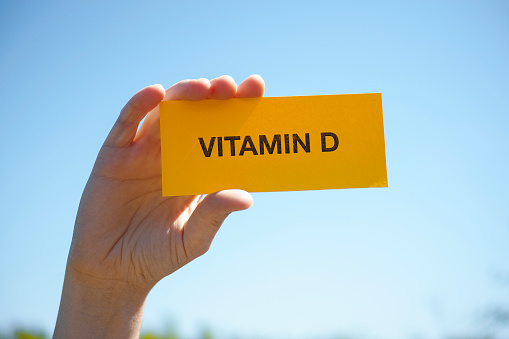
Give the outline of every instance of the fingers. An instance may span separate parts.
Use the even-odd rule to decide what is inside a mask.
[[[106,139],[105,145],[112,147],[125,147],[131,145],[134,139],[139,124],[142,119],[162,101],[165,95],[164,88],[159,84],[146,87],[135,94],[124,107]]]
[[[241,190],[227,190],[214,193],[207,196],[200,202],[189,219],[184,228],[184,243],[189,259],[193,259],[207,252],[216,234],[223,222],[229,214],[235,211],[244,210],[250,207],[253,203],[251,195],[245,191]]]
[[[170,100],[180,100],[197,101],[205,99],[209,96],[210,89],[211,83],[208,79],[203,78],[197,79],[184,80],[177,83],[169,88],[166,92],[164,99],[165,101]]]
[[[209,96],[210,99],[223,100],[229,99],[234,97],[237,91],[237,86],[233,78],[227,75],[222,76],[214,79],[210,81],[211,84]]]
[[[233,78],[227,75],[223,75],[210,81],[204,78],[198,79],[183,80],[170,87],[166,92],[164,100],[182,100],[197,101],[207,99],[226,100],[234,97],[241,98],[262,97],[264,92],[265,86],[263,79],[258,75],[252,75],[239,85],[238,88]],[[159,111],[158,106],[147,115],[143,124],[135,138],[135,142],[144,139],[149,140],[156,144],[160,143],[160,134]]]
[[[238,86],[237,92],[235,98],[245,98],[262,97],[264,93],[265,89],[265,83],[262,77],[256,74],[250,76],[245,80]]]
[[[168,89],[164,100],[187,100],[194,101],[206,99],[226,100],[234,97],[237,90],[237,86],[233,78],[227,75],[223,75],[210,81],[206,79],[184,80],[174,85]]]

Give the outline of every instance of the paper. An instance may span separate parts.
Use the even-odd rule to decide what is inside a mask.
[[[388,187],[387,179],[381,93],[361,94],[285,97],[273,97],[242,99],[190,101],[165,101],[160,104],[163,196],[205,194],[227,189],[242,189],[251,192],[289,191],[373,187]]]

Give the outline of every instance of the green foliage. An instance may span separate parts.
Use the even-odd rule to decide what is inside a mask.
[[[0,333],[0,339],[48,339],[52,337],[41,331],[32,331],[25,329],[19,329],[19,328],[7,333]],[[189,339],[182,336],[172,328],[164,333],[146,332],[141,335],[139,339]],[[466,337],[460,336],[445,336],[444,339],[493,339],[494,337],[486,334],[486,335]],[[197,337],[192,339],[213,339],[217,338],[210,329],[206,329]],[[507,320],[507,315],[504,311],[502,315],[498,314],[499,319],[500,317],[505,325]],[[353,337],[337,336],[333,336],[334,339],[354,339]],[[243,337],[246,338],[254,338],[252,337]]]
[[[177,334],[172,332],[167,334],[161,335],[156,334],[152,332],[147,332],[149,333],[142,334],[140,337],[140,339],[181,339],[181,337]]]
[[[50,337],[47,334],[42,331],[32,331],[24,329],[16,329],[9,333],[0,333],[0,339],[46,339]]]
[[[214,337],[211,331],[207,329],[203,331],[202,338],[200,339],[214,339]]]
[[[172,330],[171,330],[167,332],[169,333],[163,334],[157,334],[153,332],[149,332],[143,333],[140,337],[140,339],[183,339],[183,337],[179,335],[176,331]],[[199,339],[214,339],[215,337],[211,331],[207,329],[202,332],[202,333]]]
[[[22,331],[20,331],[15,334],[15,338],[18,339],[44,339],[48,338],[43,334],[39,333],[29,333]]]

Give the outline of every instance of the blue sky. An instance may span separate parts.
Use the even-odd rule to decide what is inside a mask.
[[[509,5],[503,1],[359,2],[326,1],[186,2],[43,1],[5,1],[0,4],[0,112],[4,128],[1,135],[0,258],[0,330],[21,324],[52,330],[57,313],[67,253],[79,199],[98,150],[123,104],[140,88],[157,82],[166,87],[182,79],[231,75],[239,82],[253,72],[264,76],[267,96],[276,96],[382,92],[389,188],[254,194],[255,205],[249,210],[229,217],[208,254],[159,283],[148,297],[143,328],[161,329],[171,322],[189,336],[205,326],[225,335],[255,335],[292,338],[343,333],[376,338],[430,338],[481,331],[487,328],[480,319],[485,309],[496,304],[509,305],[508,290],[500,281],[509,275],[509,159],[509,100]]]

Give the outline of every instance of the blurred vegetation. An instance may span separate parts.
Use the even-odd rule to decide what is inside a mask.
[[[497,334],[504,330],[509,330],[509,307],[499,305],[487,309],[483,316],[483,328],[485,328],[484,334],[471,336],[463,336],[445,335],[441,337],[444,339],[489,339],[500,338]],[[145,331],[140,335],[140,339],[222,339],[218,336],[208,329],[205,329],[196,337],[191,338],[185,337],[178,333],[173,327],[161,333],[151,331]],[[37,330],[30,330],[18,327],[9,332],[0,332],[0,339],[48,339],[52,336],[43,331]],[[330,339],[356,339],[349,336],[331,336]],[[235,336],[230,336],[227,338],[234,338],[238,339],[241,337]],[[247,336],[243,338],[259,338],[255,336]],[[322,336],[321,339],[327,339]]]
[[[20,329],[16,328],[10,332],[4,333],[0,333],[0,339],[48,339],[52,337],[43,331],[35,330]],[[145,332],[141,334],[140,339],[185,339],[174,330],[170,329],[164,333],[149,332]],[[205,330],[195,339],[219,339],[214,336],[210,330]]]
[[[0,339],[47,339],[51,337],[48,335],[43,331],[33,330],[19,329],[15,328],[11,333],[0,333]]]
[[[170,330],[165,334],[157,334],[153,332],[146,332],[141,334],[140,339],[183,339],[183,337],[178,334],[175,330]],[[199,339],[215,339],[215,338],[209,330],[204,330],[200,336],[199,335]]]
[[[43,331],[31,330],[16,329],[8,333],[0,333],[0,339],[48,339],[52,337]],[[189,339],[182,336],[173,330],[170,330],[165,333],[158,333],[150,331],[141,334],[140,339]],[[493,339],[498,337],[492,334],[483,334],[485,335],[469,336],[444,336],[443,339]],[[220,339],[220,337],[216,336],[209,330],[204,330],[198,337],[194,337],[191,339]],[[497,313],[497,322],[500,326],[502,321],[505,326],[509,326],[509,320],[504,312],[501,323]],[[348,336],[331,336],[330,339],[355,339],[355,338]],[[256,337],[250,336],[246,338],[258,338]],[[239,339],[239,336],[234,338]],[[327,339],[322,337],[321,337],[323,339]]]

